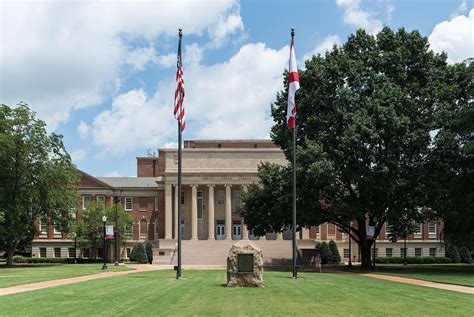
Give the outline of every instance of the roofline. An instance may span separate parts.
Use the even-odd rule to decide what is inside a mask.
[[[113,189],[113,187],[106,183],[98,179],[98,178],[91,175],[77,168],[76,169],[77,171],[83,175],[87,177],[93,178],[92,179],[108,188]]]

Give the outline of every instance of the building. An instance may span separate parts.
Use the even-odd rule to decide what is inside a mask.
[[[265,237],[255,237],[246,227],[235,210],[240,201],[241,191],[245,191],[250,184],[258,183],[257,167],[262,162],[270,162],[278,164],[288,164],[282,151],[268,140],[199,140],[184,141],[183,158],[183,189],[180,202],[178,202],[177,181],[178,166],[177,157],[177,149],[160,149],[157,157],[137,157],[137,177],[95,177],[83,172],[79,188],[81,199],[79,208],[84,208],[92,201],[104,203],[111,207],[114,203],[114,196],[118,196],[122,204],[133,220],[130,236],[121,250],[121,258],[127,258],[133,245],[138,242],[150,241],[154,243],[156,263],[174,264],[176,260],[178,221],[177,212],[178,203],[182,203],[183,262],[185,264],[225,264],[226,255],[234,240],[245,239],[257,240],[263,250],[267,264],[282,264],[291,259],[291,232],[275,233],[267,233]],[[419,231],[408,238],[406,251],[403,242],[391,243],[387,237],[387,228],[383,228],[377,241],[375,251],[378,256],[401,256],[406,252],[410,256],[444,256],[444,251],[441,236],[443,222],[433,221],[419,225]],[[73,241],[55,229],[54,225],[41,220],[38,225],[40,234],[34,239],[32,249],[33,256],[48,257],[74,257]],[[314,240],[323,241],[335,240],[344,260],[348,262],[349,252],[349,238],[332,224],[325,224],[298,232],[298,247],[304,255],[304,250],[314,250]],[[359,258],[357,243],[352,243],[351,255],[356,262]],[[90,256],[77,252],[77,256]]]

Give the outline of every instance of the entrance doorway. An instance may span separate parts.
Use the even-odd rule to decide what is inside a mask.
[[[225,225],[223,221],[217,221],[216,228],[216,240],[224,240],[225,238]]]
[[[242,227],[240,223],[234,223],[233,226],[232,239],[235,240],[241,240],[242,238]]]

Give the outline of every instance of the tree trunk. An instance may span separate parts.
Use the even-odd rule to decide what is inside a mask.
[[[15,242],[14,243],[8,246],[7,253],[6,266],[10,267],[13,266],[13,257],[16,250],[17,244],[19,243]]]
[[[370,269],[372,268],[371,257],[371,251],[372,241],[370,240],[361,240],[361,243],[359,244],[361,253],[361,267],[365,269]]]

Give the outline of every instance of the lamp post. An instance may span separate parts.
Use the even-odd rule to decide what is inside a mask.
[[[102,270],[106,270],[107,269],[106,250],[106,224],[107,218],[105,215],[102,217],[103,225],[103,258],[104,262],[102,268]]]
[[[115,261],[114,266],[119,266],[119,259],[120,255],[119,244],[119,239],[118,220],[118,203],[120,199],[121,198],[117,195],[114,196],[115,208],[116,219],[115,228],[115,236],[114,234],[115,242],[115,253],[114,251],[115,257]]]

